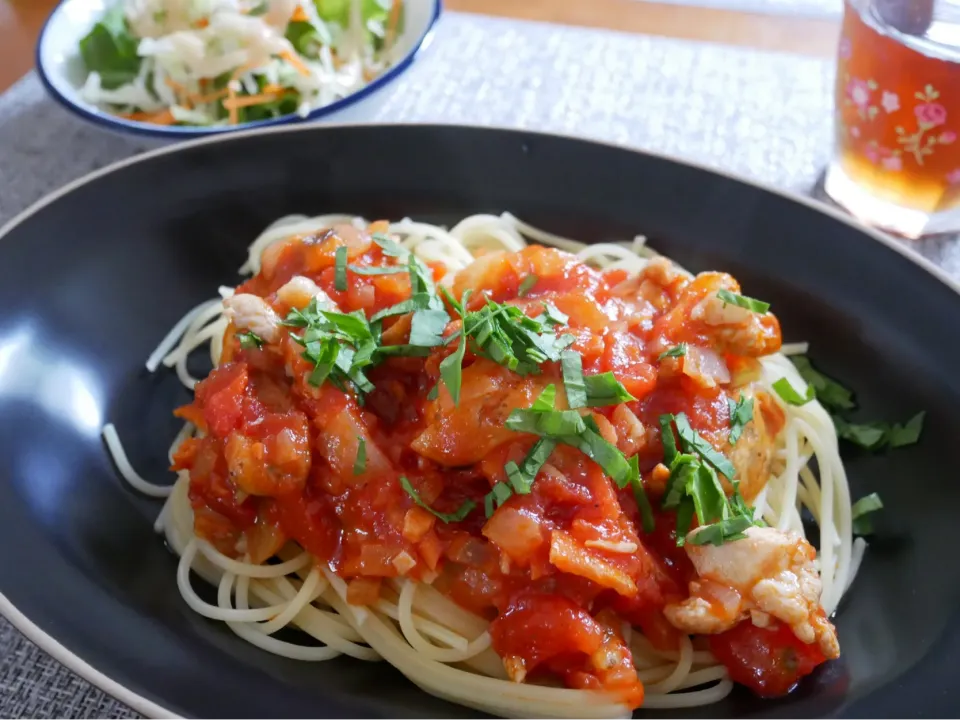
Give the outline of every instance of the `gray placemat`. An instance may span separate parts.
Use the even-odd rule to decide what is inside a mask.
[[[489,124],[556,131],[612,141],[690,159],[790,190],[807,193],[815,184],[830,154],[832,74],[831,63],[809,58],[624,34],[449,13],[442,19],[434,43],[388,93],[375,120]],[[37,78],[31,74],[0,98],[0,224],[43,195],[70,180],[156,143],[113,134],[81,122],[46,98]],[[136,717],[135,713],[80,680],[26,640],[0,618],[0,717]],[[915,246],[960,277],[960,253],[954,240],[938,240]]]

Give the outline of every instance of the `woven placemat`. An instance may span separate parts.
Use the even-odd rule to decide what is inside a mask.
[[[433,43],[393,87],[374,120],[486,124],[556,131],[621,143],[689,159],[787,189],[807,194],[815,186],[831,151],[832,64],[811,58],[601,31],[503,20],[448,12],[440,23]],[[0,224],[64,182],[156,144],[151,141],[126,137],[81,122],[47,98],[37,78],[30,74],[0,98]],[[84,682],[25,639],[4,620],[0,619],[0,717],[137,717],[134,712]],[[915,245],[924,253],[960,277],[960,254],[956,240],[943,239]]]

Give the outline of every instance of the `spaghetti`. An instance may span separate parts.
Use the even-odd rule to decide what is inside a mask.
[[[112,424],[104,428],[104,437],[122,475],[139,491],[158,497],[168,496],[156,524],[180,558],[176,580],[186,603],[200,615],[226,623],[234,633],[267,652],[305,661],[322,661],[344,654],[362,660],[387,660],[427,693],[495,715],[538,717],[619,717],[628,715],[638,700],[614,684],[572,683],[566,675],[568,688],[528,681],[496,652],[497,637],[488,618],[472,612],[432,585],[438,573],[427,571],[414,580],[402,572],[414,558],[407,554],[394,577],[376,581],[374,601],[358,605],[347,580],[294,541],[283,542],[272,563],[249,562],[245,535],[232,558],[197,531],[204,519],[195,517],[196,497],[191,490],[191,470],[181,468],[173,488],[152,485],[138,475],[127,460]],[[822,582],[819,613],[832,616],[858,565],[864,543],[853,544],[850,496],[832,421],[816,400],[798,406],[783,402],[771,386],[784,376],[796,390],[806,391],[806,383],[783,353],[761,356],[754,386],[773,403],[770,412],[782,419],[762,485],[753,495],[753,516],[776,530],[804,535],[801,511],[808,510],[820,528],[820,547],[816,562]],[[508,215],[471,215],[450,229],[408,220],[375,225],[395,246],[441,274],[440,286],[456,290],[460,275],[497,251],[523,252],[530,240],[574,253],[580,261],[600,271],[635,278],[648,271],[654,255],[641,236],[631,243],[586,245],[539,231]],[[672,650],[625,620],[605,634],[610,647],[625,647],[646,708],[685,708],[717,702],[734,686],[727,668],[717,660],[702,636],[679,633]],[[195,350],[209,343],[211,359],[216,367],[237,329],[216,299],[193,308],[167,335],[147,361],[147,369],[172,368],[190,390],[198,383],[186,371],[186,358]],[[268,248],[275,263],[277,251],[305,236],[320,237],[332,225],[348,224],[359,232],[371,227],[364,219],[341,215],[291,216],[275,222],[252,244],[242,272],[259,274]],[[189,421],[170,447],[171,461],[205,433]],[[275,633],[287,626],[295,627],[323,644],[306,646],[278,639]],[[191,571],[218,588],[216,604],[205,602],[191,586]],[[541,473],[559,473],[549,462],[543,464]],[[804,351],[803,344],[783,347],[786,352]],[[233,296],[232,289],[220,288],[223,299]],[[626,542],[619,547],[634,550],[638,543]],[[693,277],[681,270],[683,285]]]

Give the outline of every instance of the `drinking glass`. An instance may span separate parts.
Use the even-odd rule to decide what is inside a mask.
[[[839,44],[835,93],[835,153],[825,178],[825,193],[863,222],[911,238],[937,233],[960,231],[960,0],[845,0],[841,39]]]

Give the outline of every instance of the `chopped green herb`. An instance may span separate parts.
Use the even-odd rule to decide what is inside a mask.
[[[789,358],[809,385],[807,395],[811,395],[811,388],[815,397],[830,410],[838,436],[864,449],[874,451],[886,447],[894,448],[918,442],[926,413],[922,411],[903,424],[881,422],[853,423],[838,413],[842,411],[855,409],[856,405],[851,391],[814,368],[807,357],[800,355]],[[785,378],[774,383],[774,387],[783,399],[791,404],[804,404],[794,402],[783,393],[787,386]],[[788,388],[793,393],[793,387]]]
[[[729,410],[731,431],[729,438],[729,444],[734,445],[740,437],[745,426],[754,419],[754,402],[752,398],[744,398],[742,392],[736,402],[728,396],[727,401]]]
[[[615,405],[636,400],[611,371],[594,375],[589,375],[584,377],[587,395],[587,407],[601,407]]]
[[[760,314],[767,313],[771,304],[722,289],[717,292],[717,297],[727,304],[735,305]]]
[[[237,333],[236,336],[240,343],[241,348],[246,349],[259,349],[263,347],[264,341],[260,336],[250,331]]]
[[[458,314],[462,316],[465,312],[464,309],[472,290],[465,291],[462,302],[457,300],[446,287],[441,285],[439,289],[442,296]]]
[[[580,354],[571,350],[566,350],[561,353],[561,369],[568,405],[572,409],[587,407],[587,395],[582,368],[582,360]]]
[[[358,444],[356,457],[353,469],[353,474],[356,476],[361,475],[365,472],[366,466],[366,442],[365,438],[360,438]]]
[[[658,361],[661,361],[669,357],[681,357],[685,355],[687,350],[687,346],[684,342],[679,344],[665,351],[658,356]]]
[[[814,388],[816,398],[824,405],[833,410],[847,410],[855,408],[852,392],[834,380],[814,369],[807,357],[802,355],[796,355],[789,358],[805,381]]]
[[[520,465],[512,461],[505,464],[505,469],[509,484],[513,491],[518,494],[529,494],[536,476],[556,446],[556,441],[550,439],[540,438],[534,445],[524,458]]]
[[[735,477],[735,469],[731,462],[693,429],[684,413],[679,413],[674,418],[681,444],[685,452],[698,454],[717,471],[731,480]]]
[[[536,411],[547,411],[554,410],[556,399],[556,388],[554,384],[548,384],[534,402],[530,409]]]
[[[622,489],[627,487],[631,484],[632,469],[629,462],[616,446],[603,439],[591,418],[585,418],[586,429],[579,434],[557,438],[560,442],[577,448],[599,465],[606,475],[610,477],[618,487]]]
[[[661,507],[666,510],[677,508],[686,495],[689,486],[702,463],[697,456],[686,454],[679,454],[670,466],[670,473],[661,502]]]
[[[518,297],[525,297],[536,284],[538,280],[538,276],[534,274],[531,274],[526,276],[519,286],[518,291]]]
[[[676,514],[676,542],[677,546],[684,546],[686,537],[690,530],[695,512],[695,508],[693,500],[686,496],[678,506]]]
[[[874,492],[861,498],[853,504],[852,509],[853,531],[855,535],[868,535],[873,533],[872,519],[868,514],[878,511],[884,507],[882,502],[878,494]]]
[[[866,423],[852,423],[837,415],[832,416],[839,437],[847,440],[866,450],[878,450],[886,445],[892,448],[913,444],[918,441],[921,432],[925,412],[920,412],[903,425],[880,422]]]
[[[729,515],[730,510],[724,490],[715,471],[705,463],[698,463],[695,473],[691,474],[687,483],[687,495],[693,498],[696,513],[701,523],[705,525],[725,519]]]
[[[512,496],[513,492],[508,484],[501,482],[497,482],[493,487],[491,491],[484,498],[484,505],[486,517],[489,518],[493,515],[494,509],[501,506]]]
[[[580,414],[574,410],[561,411],[557,410],[539,411],[520,409],[516,409],[511,412],[506,422],[506,427],[517,432],[524,432],[549,437],[574,436],[584,432],[586,427]]]
[[[545,301],[543,304],[545,311],[544,317],[545,321],[557,326],[567,326],[569,322],[569,316],[562,312],[550,301]]]
[[[406,344],[402,345],[391,345],[377,347],[376,354],[377,358],[386,357],[426,357],[430,355],[431,350],[431,346]]]
[[[734,493],[729,499],[730,505],[732,510],[735,515],[748,515],[755,518],[756,513],[754,509],[748,506],[739,489],[739,481],[733,481]],[[758,526],[765,526],[763,519],[755,519],[754,524]]]
[[[670,414],[660,415],[659,422],[661,429],[661,437],[664,454],[664,463],[668,468],[673,466],[678,454],[678,448],[673,429],[674,416]]]
[[[568,404],[571,409],[586,407],[599,407],[619,404],[636,400],[624,387],[611,372],[588,376],[583,375],[581,356],[575,351],[565,350],[560,355],[561,368]]]
[[[435,510],[421,500],[419,493],[413,487],[408,479],[404,476],[400,476],[400,483],[406,493],[413,499],[414,503],[432,514],[443,522],[447,524],[455,522],[459,522],[466,518],[476,505],[472,500],[465,500],[459,508],[453,513],[442,513]]]
[[[733,516],[701,528],[689,538],[689,542],[694,545],[702,545],[706,544],[721,545],[730,541],[742,539],[747,536],[743,532],[754,524],[752,517],[744,515]]]
[[[622,489],[631,483],[632,469],[631,464],[615,446],[603,439],[592,417],[583,417],[575,410],[561,411],[554,409],[555,389],[551,384],[529,409],[515,409],[506,420],[506,427],[514,431],[531,433],[578,449],[598,464],[605,473]]]
[[[802,395],[794,389],[787,378],[783,377],[774,382],[772,386],[783,401],[794,406],[801,406],[806,404],[816,397],[816,393],[812,385],[808,385],[805,395]]]
[[[460,393],[462,381],[462,365],[466,350],[467,340],[461,327],[461,332],[454,336],[459,338],[459,343],[456,350],[441,361],[439,368],[441,379],[450,394],[455,406],[459,406]],[[455,307],[465,320],[465,307],[470,294],[470,289],[463,294],[462,304]]]
[[[419,293],[393,306],[380,310],[371,317],[370,321],[375,322],[383,319],[387,317],[402,315],[422,309],[436,309],[437,303],[429,293]]]
[[[328,379],[337,387],[344,391],[351,385],[359,394],[371,391],[373,386],[364,374],[363,369],[373,364],[378,347],[378,334],[366,319],[362,311],[346,314],[322,309],[315,297],[304,310],[293,308],[282,323],[289,327],[304,329],[302,335],[291,332],[291,337],[304,348],[303,357],[314,364],[314,369],[307,381],[317,387]]]
[[[442,303],[436,293],[436,289],[432,277],[432,271],[420,261],[416,256],[411,253],[407,257],[408,271],[410,275],[411,291],[413,295],[424,293],[428,294],[433,300],[432,307],[440,307]]]
[[[639,469],[639,461],[636,455],[629,459],[631,467],[631,474],[630,481],[632,492],[640,514],[642,527],[645,533],[650,534],[655,530],[655,520],[649,498],[647,497]]]
[[[473,341],[473,350],[477,355],[491,360],[521,375],[539,373],[539,365],[544,362],[559,360],[561,352],[574,341],[571,335],[556,335],[553,330],[536,319],[528,317],[516,306],[501,304],[488,300],[485,306],[476,311],[468,312],[464,316],[462,332]]]
[[[879,449],[884,443],[888,427],[882,423],[875,423],[863,424],[851,423],[838,416],[832,416],[839,437],[845,439],[862,448],[869,450]]]
[[[437,310],[417,310],[412,317],[409,344],[413,346],[434,347],[443,344],[443,333],[450,319],[445,309]]]
[[[669,414],[661,415],[660,420],[665,463],[671,472],[660,504],[664,510],[677,509],[677,544],[683,546],[695,515],[701,528],[690,541],[695,544],[711,543],[716,544],[742,538],[742,531],[754,524],[754,513],[740,495],[738,483],[734,479],[735,470],[730,462],[691,427],[685,415],[681,413],[675,416]],[[750,419],[745,419],[748,405],[741,394],[740,402],[731,403],[731,419],[737,418],[742,424],[752,419],[752,402],[749,406]],[[723,473],[734,485],[733,498],[727,498],[717,472]],[[678,452],[677,437],[683,452]]]
[[[347,250],[346,246],[341,246],[336,249],[335,256],[335,278],[334,285],[335,289],[342,292],[347,290]]]
[[[406,257],[409,253],[397,243],[387,235],[383,233],[373,233],[371,239],[380,247],[384,254],[393,257],[402,258]]]
[[[355,265],[349,265],[348,268],[353,273],[366,276],[372,276],[396,274],[404,273],[409,270],[405,267],[400,265],[396,266],[376,267],[359,266]]]
[[[892,425],[887,434],[887,441],[890,447],[894,448],[916,443],[919,439],[922,429],[925,416],[925,412],[921,411],[914,416],[903,425],[897,424]]]

